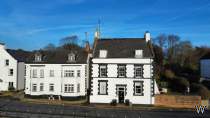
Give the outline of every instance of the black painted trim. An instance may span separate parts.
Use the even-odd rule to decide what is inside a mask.
[[[133,81],[133,96],[144,96],[144,81]],[[138,94],[140,95],[135,94],[136,90],[135,92],[135,83],[136,83],[139,82],[142,84],[142,94]]]
[[[117,64],[117,78],[127,78],[127,66],[126,68],[127,64]],[[125,66],[125,76],[123,77],[119,77],[119,66]]]
[[[108,68],[107,70],[107,64],[99,64],[98,67],[98,77],[104,78],[100,76],[100,70],[101,72],[100,68],[101,66],[105,66],[106,68],[106,76],[105,76],[106,78],[108,74],[107,73]]]
[[[134,78],[138,78],[136,79],[140,78],[144,78],[144,65],[142,64],[134,64]],[[136,77],[135,74],[135,67],[137,66],[141,66],[142,68],[142,76],[140,77]]]
[[[98,95],[108,95],[108,80],[98,80]],[[100,94],[100,82],[106,82],[106,94]]]
[[[117,90],[118,86],[124,86],[125,88],[125,97],[127,94],[127,85],[125,84],[116,84],[116,89],[115,87],[116,93],[115,91],[116,95],[118,95]]]

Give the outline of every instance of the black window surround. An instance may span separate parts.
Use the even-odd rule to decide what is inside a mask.
[[[144,68],[142,64],[135,64],[134,67],[134,78],[143,78],[144,72]]]
[[[133,81],[133,95],[136,96],[144,96],[144,82],[142,81]],[[141,87],[140,85],[141,88],[137,88],[141,90],[141,93],[138,93],[137,95],[136,90],[136,84],[139,83],[140,83]]]
[[[108,95],[108,80],[98,80],[98,95]],[[100,84],[101,82],[105,82],[106,84],[106,93],[105,94],[101,93],[100,92]]]
[[[107,64],[99,64],[99,70],[98,77],[107,77]]]
[[[126,64],[118,64],[117,67],[118,65],[117,70],[117,77],[120,78],[125,78],[127,73],[126,70]]]

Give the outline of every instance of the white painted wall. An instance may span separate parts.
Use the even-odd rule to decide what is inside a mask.
[[[13,82],[13,85],[16,90],[17,88],[17,60],[14,59],[6,50],[4,46],[0,44],[0,79],[4,81],[0,82],[0,91],[8,91],[9,82]],[[9,69],[13,69],[13,76],[9,76]],[[5,64],[5,60],[8,59],[9,61],[9,66],[6,66]]]
[[[86,83],[87,78],[85,75],[85,66],[88,64],[26,64],[26,81],[25,94],[32,95],[59,95],[68,97],[85,96],[86,94],[85,81]],[[74,84],[74,93],[65,93],[64,90],[64,84]],[[76,77],[64,77],[64,70],[74,70],[74,76]],[[32,78],[32,71],[33,69],[37,69],[38,78]],[[49,84],[54,84],[54,92],[50,92],[49,89]],[[37,84],[37,92],[33,92],[32,90],[32,86],[33,84]],[[44,78],[41,78],[39,77],[41,68],[42,69],[44,69]],[[40,83],[43,83],[44,85],[44,91],[41,92],[40,89]],[[50,77],[50,70],[54,70],[54,77]],[[77,84],[80,84],[80,92],[77,92]],[[77,70],[80,70],[80,77],[77,77]]]
[[[201,73],[201,77],[205,79],[209,79],[210,77],[210,59],[204,59],[200,61],[200,67]]]
[[[92,91],[92,95],[90,95],[90,103],[109,103],[114,99],[118,100],[118,96],[116,94],[116,85],[123,84],[123,85],[127,85],[127,94],[124,99],[128,99],[134,104],[154,104],[154,99],[152,99],[152,94],[151,92],[152,84],[153,68],[152,64],[153,60],[151,59],[146,58],[142,59],[120,58],[113,58],[103,59],[95,58],[93,59],[92,60],[93,64],[92,65]],[[133,93],[134,93],[133,89],[134,81],[143,81],[144,85],[143,90],[144,88],[144,96],[134,96]],[[98,80],[108,80],[108,95],[98,95]],[[139,78],[141,79],[134,78],[134,64],[142,64],[144,69],[144,73],[143,77],[145,78]],[[126,77],[128,78],[117,78],[117,64],[126,64]],[[108,64],[107,67],[107,74],[108,78],[100,78],[98,77],[99,71],[99,64]]]

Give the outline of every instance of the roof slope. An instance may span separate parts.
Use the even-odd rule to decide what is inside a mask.
[[[7,52],[14,58],[19,62],[25,62],[27,58],[30,54],[30,52],[22,50],[6,49]]]
[[[72,49],[70,50],[62,48],[58,48],[58,49],[51,51],[38,51],[41,53],[42,57],[42,61],[40,62],[36,62],[34,61],[35,57],[35,53],[36,55],[37,51],[35,51],[29,55],[27,59],[26,58],[26,63],[38,63],[43,64],[41,63],[48,64],[80,64],[87,63],[87,59],[88,53],[82,48]],[[75,62],[68,62],[68,54],[71,53],[72,51],[75,55]]]
[[[143,50],[143,54],[144,58],[151,57],[152,57],[152,51],[149,45],[145,40],[144,38],[112,38],[110,39],[98,39],[94,51],[93,57],[98,58],[99,56],[99,51],[103,49],[108,51],[107,54],[107,58],[134,58],[135,56],[135,50]]]

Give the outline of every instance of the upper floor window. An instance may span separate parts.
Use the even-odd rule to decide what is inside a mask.
[[[138,58],[142,58],[143,56],[143,50],[135,50],[135,57]]]
[[[81,75],[80,70],[77,70],[77,77],[80,77]]]
[[[44,69],[41,69],[40,72],[40,78],[44,78]]]
[[[72,70],[65,70],[64,73],[64,77],[74,77],[74,71]]]
[[[49,87],[49,91],[53,92],[54,90],[54,84],[50,84]]]
[[[35,55],[35,62],[41,62],[42,61],[42,57],[41,53],[37,52]]]
[[[68,62],[75,62],[76,58],[74,53],[72,52],[68,54]]]
[[[126,65],[118,65],[118,77],[126,77]]]
[[[50,70],[50,77],[54,77],[54,70]]]
[[[37,69],[33,69],[32,72],[32,78],[37,78]]]
[[[134,68],[134,77],[138,78],[143,77],[143,65],[135,65]]]
[[[99,57],[102,58],[106,58],[107,56],[107,50],[100,50],[99,53]]]
[[[142,96],[143,94],[143,81],[135,81],[134,84],[134,95],[137,95]]]
[[[5,66],[9,66],[9,60],[7,58],[5,61]]]
[[[99,65],[99,77],[107,77],[107,65]]]
[[[9,69],[9,76],[13,76],[13,72],[14,74],[13,70],[14,69]]]

